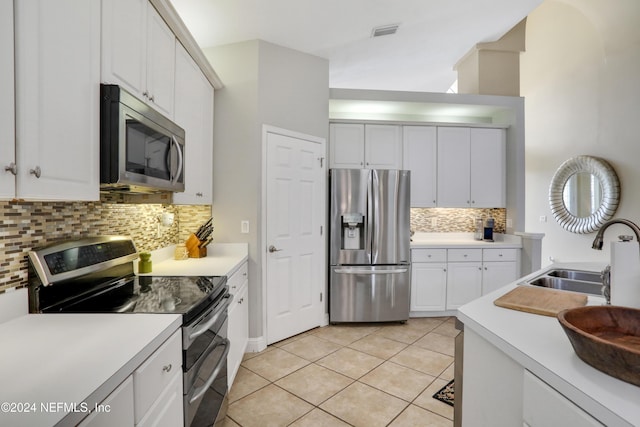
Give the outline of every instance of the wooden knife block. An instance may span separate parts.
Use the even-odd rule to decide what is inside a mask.
[[[190,258],[201,258],[207,256],[207,248],[199,246],[203,243],[192,233],[188,238],[185,243],[186,249],[187,247],[188,254]]]

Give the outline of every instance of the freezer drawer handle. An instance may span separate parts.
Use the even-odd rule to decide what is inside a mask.
[[[405,268],[399,268],[401,269],[383,270],[357,269],[334,269],[334,273],[353,274],[392,274],[405,273],[409,270]]]

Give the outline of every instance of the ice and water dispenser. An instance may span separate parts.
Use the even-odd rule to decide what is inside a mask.
[[[347,213],[342,215],[342,236],[341,249],[352,250],[360,250],[364,249],[364,239],[365,235],[364,224],[364,217],[362,214],[354,213]]]

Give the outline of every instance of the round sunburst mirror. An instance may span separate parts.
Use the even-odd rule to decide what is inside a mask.
[[[552,213],[557,222],[568,231],[581,234],[585,234],[595,232],[607,221],[613,217],[618,206],[620,197],[620,183],[614,169],[603,159],[591,156],[581,155],[567,160],[561,165],[553,176],[549,190],[549,202]]]

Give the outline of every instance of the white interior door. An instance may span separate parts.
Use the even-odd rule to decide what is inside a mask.
[[[323,226],[325,222],[325,180],[324,162],[325,144],[323,140],[309,139],[268,131],[266,137],[266,239],[265,243],[266,287],[266,313],[267,345],[321,325],[324,312],[323,294],[326,280]]]

